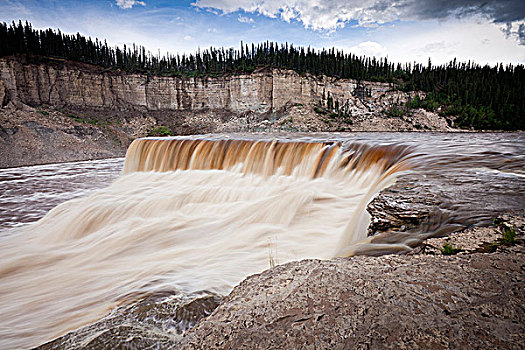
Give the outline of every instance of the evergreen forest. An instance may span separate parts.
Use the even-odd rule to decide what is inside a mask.
[[[406,108],[425,108],[454,119],[456,125],[466,128],[501,130],[525,130],[525,69],[523,65],[501,64],[491,66],[453,60],[447,64],[433,65],[429,59],[428,64],[391,62],[384,58],[358,56],[333,49],[316,50],[311,48],[297,47],[287,43],[281,44],[270,42],[255,44],[241,44],[239,49],[210,47],[191,54],[153,54],[141,46],[110,47],[105,40],[87,38],[79,34],[69,35],[53,29],[39,30],[33,29],[30,23],[20,21],[12,24],[0,23],[0,57],[19,54],[37,57],[61,58],[127,72],[166,76],[215,76],[224,74],[249,73],[260,67],[291,69],[303,74],[326,75],[331,77],[390,83],[393,89],[427,92],[426,98],[409,101]]]

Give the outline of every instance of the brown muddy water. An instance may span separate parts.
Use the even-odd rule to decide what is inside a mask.
[[[194,295],[210,304],[203,295],[225,295],[246,276],[285,262],[307,258],[326,259],[357,254],[379,254],[407,251],[426,237],[445,234],[471,225],[488,224],[500,212],[525,209],[525,133],[505,133],[441,134],[437,133],[344,133],[338,134],[247,134],[211,135],[165,139],[141,139],[131,145],[126,158],[6,169],[0,171],[0,348],[25,348],[37,345],[104,318],[120,304],[135,310],[138,301],[155,294],[176,301],[174,309],[187,307],[177,302]],[[365,207],[383,189],[397,181],[414,196],[433,198],[433,213],[428,221],[401,234],[366,237],[370,218]],[[148,309],[156,323],[151,326],[174,336],[179,335],[198,318],[158,321],[162,313]],[[207,315],[215,305],[213,307],[197,308]],[[132,312],[124,317],[139,319]]]

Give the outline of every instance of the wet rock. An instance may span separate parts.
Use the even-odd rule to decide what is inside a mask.
[[[430,214],[434,212],[439,205],[438,197],[428,187],[421,183],[421,180],[413,175],[405,175],[398,179],[396,183],[380,192],[378,196],[368,204],[367,210],[371,216],[371,222],[368,229],[369,236],[379,233],[391,231],[407,231],[419,227],[428,221]]]
[[[99,321],[51,341],[38,347],[39,350],[54,349],[105,349],[128,348],[139,349],[152,348],[161,349],[173,347],[179,342],[183,333],[192,327],[202,318],[208,315],[219,305],[220,297],[206,292],[183,296],[174,292],[159,292],[140,299],[127,306],[121,307],[113,311],[110,315]]]
[[[15,127],[11,128],[7,128],[2,130],[8,135],[13,135],[17,133],[18,131],[18,127]]]
[[[496,224],[486,227],[475,227],[440,238],[432,238],[427,240],[418,248],[416,252],[424,254],[435,254],[439,255],[443,254],[443,248],[445,244],[457,250],[457,254],[468,254],[476,252],[490,253],[498,251],[506,251],[515,252],[520,251],[522,255],[525,251],[522,249],[523,243],[522,241],[525,237],[525,222],[524,213],[519,213],[516,215],[503,214],[495,218],[494,223]],[[504,241],[503,235],[506,230],[510,231],[515,241],[514,243]]]

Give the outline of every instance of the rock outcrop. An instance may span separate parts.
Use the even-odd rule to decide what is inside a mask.
[[[134,130],[147,130],[148,124],[153,125],[153,121],[143,118],[139,121],[145,125],[136,126],[137,122],[134,118],[122,123],[109,123],[102,124],[92,119],[86,120],[74,115],[69,116],[65,113],[51,110],[38,110],[24,105],[19,109],[11,104],[4,108],[0,108],[0,168],[39,164],[119,157],[124,156],[128,145],[133,140]]]
[[[444,349],[449,348],[491,348],[522,349],[525,345],[522,335],[525,330],[524,289],[523,270],[525,262],[523,241],[514,247],[496,243],[501,234],[496,228],[472,228],[451,239],[463,242],[463,252],[457,255],[444,256],[440,250],[427,252],[423,249],[404,256],[359,257],[326,261],[308,260],[286,264],[248,278],[233,290],[213,313],[185,336],[182,349],[227,348],[243,349],[252,347],[263,348],[379,349],[394,348]],[[522,240],[525,227],[524,217],[508,217],[504,219]],[[479,253],[478,247],[489,242],[496,245],[492,253]],[[450,242],[450,237],[432,240],[435,247]]]
[[[324,76],[301,75],[293,71],[276,69],[259,69],[250,74],[227,75],[215,77],[164,77],[122,73],[104,70],[93,66],[56,60],[51,60],[48,64],[28,62],[27,57],[0,59],[0,79],[3,83],[3,89],[8,101],[17,101],[30,105],[41,105],[119,109],[135,109],[151,111],[165,110],[180,111],[225,110],[237,113],[250,112],[276,112],[292,104],[300,103],[315,104],[330,95],[342,104],[349,101],[351,112],[370,114],[397,101],[402,102],[407,99],[407,94],[397,91],[392,91],[388,84],[367,82],[362,88],[367,91],[367,96],[362,98],[355,96],[358,84],[355,80],[331,78]]]

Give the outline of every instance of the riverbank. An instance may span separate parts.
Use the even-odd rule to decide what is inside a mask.
[[[522,212],[498,217],[498,226],[476,227],[464,230],[449,237],[432,239],[408,254],[376,257],[364,256],[326,260],[306,260],[280,265],[245,279],[207,316],[219,301],[210,295],[182,305],[165,296],[153,296],[130,308],[114,312],[104,320],[68,334],[40,347],[40,349],[61,348],[76,349],[101,345],[147,347],[174,347],[186,349],[215,348],[260,348],[418,348],[422,349],[449,348],[486,348],[519,349],[525,346],[523,337],[525,314],[522,306],[525,300],[522,292],[525,285],[523,278],[525,220]],[[184,315],[190,316],[189,326],[203,316],[198,324],[181,338],[176,329],[169,331],[163,330],[163,321],[182,322]],[[515,233],[514,242],[502,241],[503,233],[507,229]],[[452,255],[445,255],[443,250],[446,245],[463,250]]]
[[[0,168],[120,157],[124,156],[127,148],[133,139],[150,135],[164,136],[174,134],[184,135],[210,133],[251,132],[267,133],[292,132],[388,131],[432,131],[447,132],[459,130],[448,127],[445,120],[435,114],[421,110],[415,111],[411,118],[402,117],[394,118],[377,116],[361,117],[350,124],[341,118],[314,112],[314,106],[298,104],[288,106],[275,113],[258,113],[254,112],[238,113],[217,110],[213,111],[154,112],[144,113],[136,111],[101,110],[86,108],[58,108],[50,106],[31,107],[27,105],[12,103],[0,109]],[[158,132],[165,130],[164,134]]]

